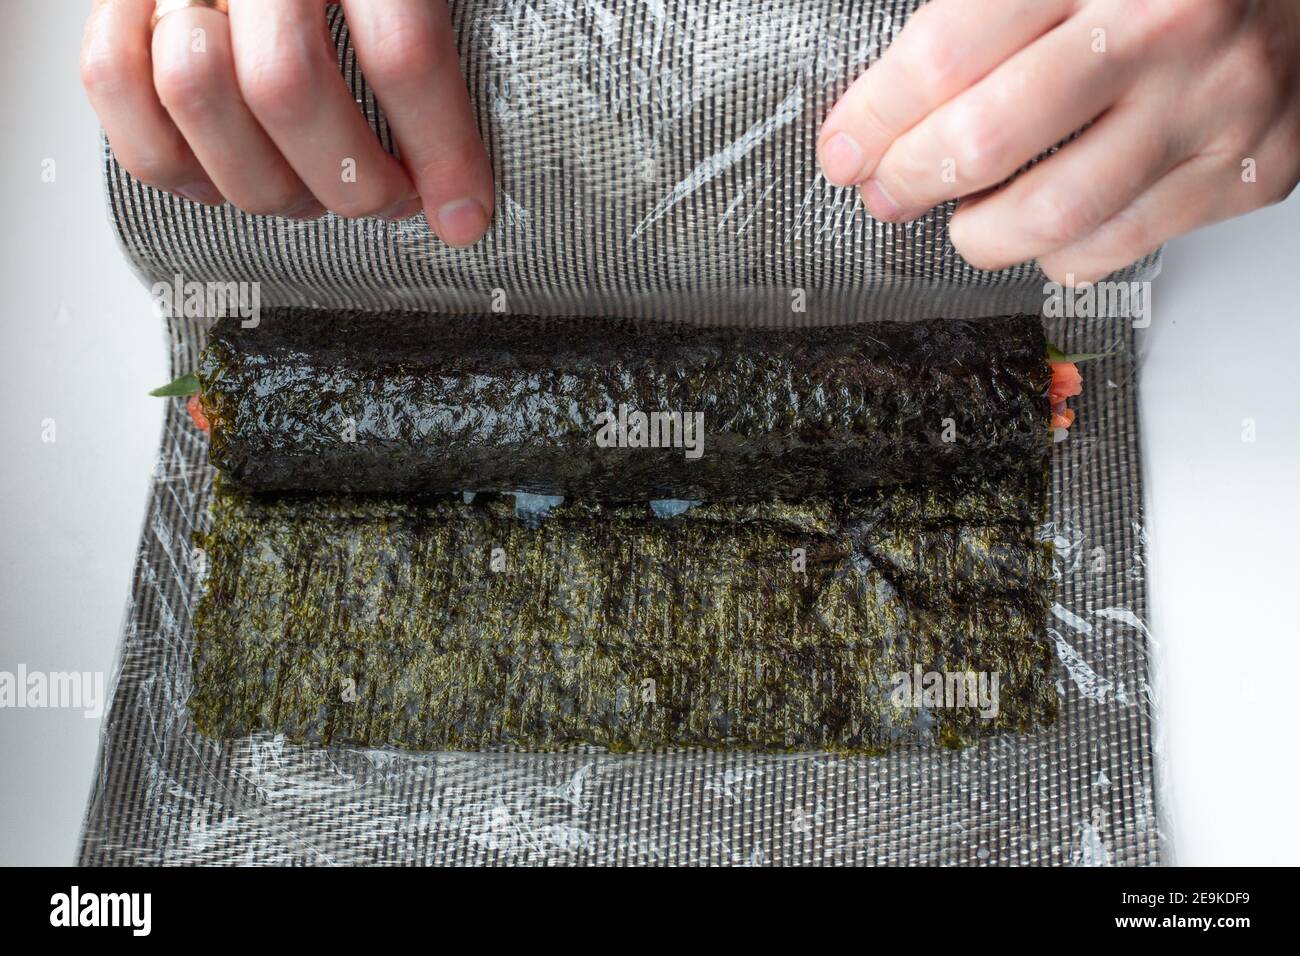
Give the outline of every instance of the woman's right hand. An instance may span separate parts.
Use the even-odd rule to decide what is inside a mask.
[[[81,60],[82,79],[118,161],[141,181],[209,205],[228,201],[247,212],[311,220],[328,210],[345,217],[409,218],[423,209],[433,230],[448,244],[462,246],[476,242],[487,230],[493,211],[493,178],[463,80],[448,11],[443,0],[342,0],[358,61],[389,122],[401,154],[400,162],[383,150],[342,77],[328,32],[323,0],[229,0],[229,15],[199,3],[166,13],[150,32],[155,0],[96,0],[85,34]]]

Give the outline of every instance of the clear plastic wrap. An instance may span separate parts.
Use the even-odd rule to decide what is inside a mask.
[[[562,753],[430,753],[296,745],[266,734],[217,743],[198,734],[186,707],[192,690],[193,615],[206,568],[192,535],[207,526],[212,480],[205,439],[174,400],[168,414],[80,858],[84,863],[652,863],[787,864],[902,863],[1145,865],[1168,859],[1159,801],[1132,321],[1050,321],[1047,336],[1066,351],[1111,353],[1085,366],[1077,423],[1053,451],[1048,524],[1057,580],[1049,634],[1058,654],[1059,720],[1034,734],[1001,734],[963,751],[916,745],[875,757],[682,751],[617,755],[586,748]],[[653,316],[711,322],[822,324],[888,318],[993,314],[1043,306],[1044,278],[1029,266],[990,275],[969,269],[946,242],[944,208],[907,228],[873,223],[849,190],[835,190],[817,176],[812,148],[817,122],[851,77],[879,53],[917,3],[657,0],[615,12],[594,3],[480,1],[453,4],[466,71],[497,172],[499,216],[487,241],[469,252],[439,247],[422,220],[298,223],[194,206],[140,186],[108,158],[109,201],[127,253],[148,281],[260,282],[262,304],[481,312],[498,302],[517,313]],[[209,322],[172,317],[166,326],[176,372],[195,369]],[[340,15],[330,12],[343,70],[386,143],[387,131],[352,61]],[[1132,282],[1151,276],[1155,257],[1117,277]]]
[[[833,187],[818,172],[814,149],[819,122],[850,82],[890,41],[920,0],[653,0],[609,6],[588,0],[464,0],[452,4],[459,50],[495,175],[497,213],[488,236],[469,250],[450,249],[434,239],[423,216],[400,223],[327,217],[311,224],[252,216],[228,206],[213,210],[143,187],[117,166],[109,170],[114,213],[127,254],[148,281],[259,282],[261,304],[443,312],[642,317],[716,323],[809,325],[942,315],[951,318],[1039,310],[1043,278],[1031,264],[988,274],[968,266],[945,239],[951,203],[903,226],[875,222],[851,189]],[[354,62],[343,17],[334,7],[329,19],[344,76],[386,146],[393,142],[376,102]],[[1121,279],[1148,277],[1158,261],[1156,254],[1126,269]]]

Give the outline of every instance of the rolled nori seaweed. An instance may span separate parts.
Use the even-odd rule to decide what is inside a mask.
[[[655,518],[647,506],[565,502],[540,521],[519,520],[509,499],[494,495],[428,500],[250,495],[218,486],[212,530],[199,540],[208,553],[208,583],[195,619],[193,718],[202,732],[221,738],[268,730],[299,740],[428,749],[511,746],[545,750],[586,743],[619,751],[670,746],[877,753],[906,741],[961,746],[1001,730],[1028,731],[1054,720],[1057,705],[1045,621],[1051,565],[1035,524],[1043,480],[1024,472],[921,490],[897,486],[850,499],[700,505],[674,518]],[[996,710],[898,697],[899,674],[996,675]]]
[[[750,331],[610,322],[271,311],[256,328],[218,324],[199,372],[214,461],[222,470],[211,528],[201,539],[210,572],[195,618],[193,717],[201,731],[220,738],[267,730],[300,740],[425,749],[597,745],[617,751],[676,746],[876,753],[906,741],[961,746],[1003,729],[1027,731],[1054,720],[1056,700],[1045,625],[1051,577],[1047,547],[1037,539],[1046,499],[1049,370],[1041,325],[1029,316],[967,322],[882,323],[856,328]],[[704,449],[601,447],[598,415],[620,409],[704,414]],[[995,679],[995,703],[926,698],[920,685],[936,676],[972,690]],[[544,518],[521,519],[502,491],[566,495]],[[674,518],[657,517],[646,499],[707,499]],[[915,674],[915,697],[900,697],[900,676]]]
[[[1040,321],[1030,315],[968,321],[881,322],[856,327],[748,330],[590,320],[532,319],[498,315],[459,317],[270,309],[253,329],[227,318],[216,324],[199,371],[203,406],[211,427],[211,460],[231,482],[247,490],[432,496],[466,490],[580,496],[607,501],[804,499],[901,484],[987,476],[1021,468],[1040,475],[1049,444],[1046,345]],[[600,447],[601,414],[702,413],[703,453],[692,459],[683,447]]]

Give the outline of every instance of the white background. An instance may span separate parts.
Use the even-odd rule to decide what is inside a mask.
[[[1159,718],[1168,770],[1163,793],[1180,863],[1300,863],[1300,672],[1290,669],[1300,643],[1297,621],[1300,445],[1300,312],[1295,285],[1300,271],[1300,199],[1174,242],[1155,290],[1155,314],[1141,381],[1154,583],[1152,618],[1162,685]],[[96,122],[79,89],[75,59],[87,2],[6,0],[1,54],[0,258],[0,670],[112,671],[161,422],[161,404],[145,393],[166,377],[161,330],[145,290],[128,270],[107,224],[100,177]],[[100,722],[70,711],[0,709],[0,863],[72,863],[97,751]],[[1256,422],[1256,442],[1242,442],[1243,419]],[[56,162],[57,181],[42,183],[42,162]],[[55,442],[42,442],[44,419],[55,421]]]

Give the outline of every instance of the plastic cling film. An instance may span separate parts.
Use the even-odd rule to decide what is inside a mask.
[[[813,325],[944,315],[952,318],[1039,311],[1045,278],[1032,264],[986,274],[964,264],[947,239],[950,203],[907,225],[876,222],[867,214],[854,189],[831,186],[819,173],[814,148],[820,123],[839,96],[899,32],[918,0],[649,0],[611,6],[587,0],[460,0],[452,5],[459,50],[496,181],[496,216],[487,238],[467,250],[448,249],[435,238],[423,216],[397,223],[327,217],[311,222],[245,215],[232,207],[204,207],[143,186],[108,157],[108,175],[114,221],[128,256],[148,282],[173,280],[259,282],[262,304],[443,312],[646,317],[718,324]],[[329,24],[345,79],[386,146],[394,142],[375,98],[356,65],[342,13],[332,7]],[[1149,277],[1159,265],[1155,254],[1121,273],[1123,280]]]
[[[134,576],[117,675],[79,855],[89,864],[791,864],[1148,865],[1169,859],[1159,779],[1132,323],[1061,321],[1050,324],[1047,338],[1067,352],[1107,352],[1086,366],[1077,422],[1052,450],[1048,518],[1039,531],[1054,549],[1053,666],[1060,711],[1054,724],[1028,733],[999,734],[961,751],[915,742],[877,757],[709,752],[690,749],[619,755],[585,747],[558,753],[434,753],[298,744],[265,731],[217,743],[198,732],[192,716],[194,616],[211,567],[201,537],[211,529],[212,476],[207,443],[176,398],[169,409]],[[612,6],[584,0],[458,0],[451,4],[463,66],[497,180],[497,215],[487,239],[467,251],[441,247],[421,217],[400,224],[332,217],[308,224],[196,206],[138,184],[107,154],[110,212],[128,257],[147,281],[258,282],[263,305],[445,312],[643,317],[715,324],[810,325],[1036,312],[1044,305],[1044,277],[1032,266],[985,274],[966,267],[947,240],[948,206],[904,227],[871,221],[852,190],[834,188],[818,175],[813,149],[818,125],[834,101],[900,30],[918,0],[649,0]],[[343,75],[386,146],[393,139],[353,58],[341,13],[328,12]],[[173,317],[166,328],[175,373],[195,370],[210,323]],[[1119,276],[1139,282],[1159,267],[1154,255]]]
[[[1039,534],[1054,543],[1054,677],[1060,710],[1054,724],[1033,732],[1000,734],[960,752],[918,742],[869,758],[815,752],[783,755],[686,750],[618,755],[583,747],[560,753],[434,753],[297,744],[265,732],[217,743],[198,732],[188,707],[194,690],[192,621],[210,566],[195,550],[195,531],[208,531],[212,475],[205,438],[173,399],[137,565],[118,676],[83,836],[81,860],[87,863],[219,864],[474,863],[583,864],[951,864],[1148,865],[1168,859],[1169,843],[1162,812],[1152,675],[1132,330],[1129,325],[1057,323],[1046,332],[1070,352],[1110,352],[1085,367],[1079,418],[1066,441],[1053,445],[1049,512]],[[177,368],[193,368],[205,340],[204,324],[181,320],[169,325]]]

